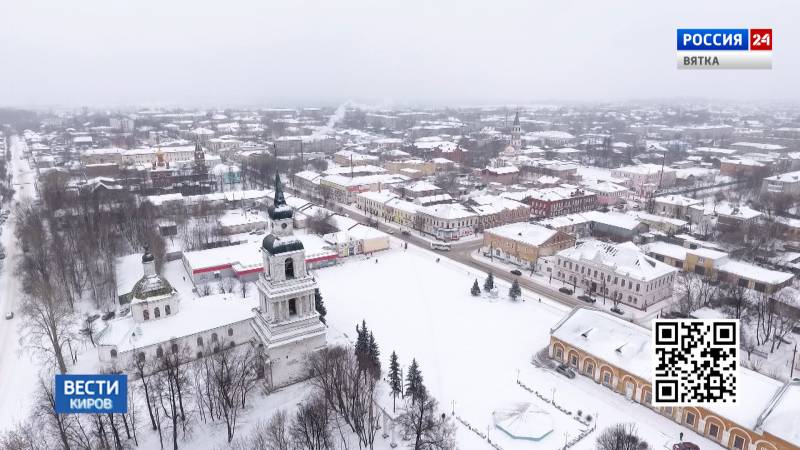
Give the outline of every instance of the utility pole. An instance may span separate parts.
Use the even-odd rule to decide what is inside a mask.
[[[792,380],[795,366],[795,359],[797,351],[797,343],[795,343],[795,346],[793,351],[793,355],[792,362],[790,370],[790,380]]]

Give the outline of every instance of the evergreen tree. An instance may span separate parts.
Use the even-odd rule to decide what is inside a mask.
[[[393,413],[396,409],[396,398],[398,395],[402,395],[402,381],[400,377],[400,371],[398,359],[396,353],[393,351],[390,357],[389,375],[388,374],[392,397],[393,397]]]
[[[415,359],[413,359],[408,371],[406,378],[406,385],[405,394],[410,395],[413,401],[420,399],[425,392],[425,388],[423,384],[423,378],[421,372]]]
[[[326,320],[325,317],[327,313],[327,310],[324,304],[323,298],[319,289],[315,289],[315,310],[319,313],[320,317],[320,321],[324,324],[326,324]]]
[[[494,279],[493,274],[494,273],[490,272],[487,277],[484,283],[484,291],[491,291],[494,287]]]
[[[370,361],[369,354],[369,332],[365,320],[362,320],[362,324],[360,328],[356,325],[357,337],[355,347],[355,354],[359,367],[362,371],[367,369]]]
[[[376,342],[373,334],[370,330],[368,340],[368,352],[369,366],[368,368],[373,376],[376,380],[380,378],[381,370],[381,365],[379,357],[380,353],[377,342]]]
[[[475,280],[470,291],[473,296],[479,296],[481,292],[477,279],[475,279]]]
[[[515,301],[520,297],[521,293],[521,289],[517,280],[515,279],[512,284],[512,285],[509,290],[509,294],[508,294],[511,299]]]

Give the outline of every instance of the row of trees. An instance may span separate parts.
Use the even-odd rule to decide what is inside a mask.
[[[521,288],[517,279],[514,279],[508,291],[508,295],[511,300],[516,301],[521,297],[522,293]],[[494,290],[494,278],[492,273],[490,272],[484,282],[484,291],[491,292]],[[471,296],[480,296],[481,290],[476,277],[470,290]]]

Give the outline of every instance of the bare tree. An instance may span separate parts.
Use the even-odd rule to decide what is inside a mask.
[[[324,450],[332,448],[330,425],[329,410],[323,398],[318,393],[299,406],[298,410],[290,427],[290,433],[292,441],[297,448],[312,450]]]
[[[423,386],[415,400],[411,399],[407,400],[405,409],[398,419],[406,435],[410,436],[413,443],[412,448],[416,450],[448,450],[455,447],[455,426],[447,415],[443,413],[439,416],[438,409],[438,403]]]
[[[631,423],[626,424],[618,424],[608,428],[601,433],[597,440],[596,448],[599,450],[647,450],[650,448],[647,442],[641,439],[637,433],[636,426]]]

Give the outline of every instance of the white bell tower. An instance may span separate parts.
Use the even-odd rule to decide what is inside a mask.
[[[326,346],[326,329],[315,308],[315,292],[319,286],[307,270],[303,244],[293,233],[293,210],[286,204],[279,177],[276,172],[274,203],[268,209],[270,232],[263,240],[261,249],[264,270],[257,282],[259,293],[259,310],[252,325],[259,341],[258,346],[264,359],[266,376],[273,387],[280,387],[301,379],[305,376],[304,367],[306,355]]]

